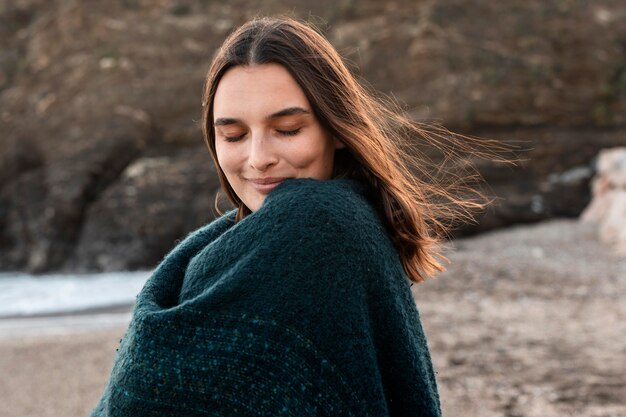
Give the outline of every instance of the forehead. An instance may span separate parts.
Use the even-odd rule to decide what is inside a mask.
[[[222,77],[218,85],[214,99],[213,108],[214,117],[263,117],[287,107],[301,107],[309,110],[309,104],[303,91],[287,69],[277,64],[264,64],[249,66],[239,66],[229,69]]]

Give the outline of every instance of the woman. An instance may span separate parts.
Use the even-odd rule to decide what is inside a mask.
[[[106,390],[92,416],[437,416],[441,414],[436,382],[427,344],[409,286],[442,269],[436,245],[447,219],[458,218],[480,202],[457,199],[441,182],[433,184],[428,165],[421,166],[424,175],[416,174],[405,145],[417,135],[437,146],[442,130],[426,131],[372,97],[354,79],[333,47],[310,26],[290,19],[261,18],[250,21],[232,33],[215,56],[204,90],[204,135],[225,192],[236,208],[191,234],[164,258],[138,297],[131,324],[123,340]]]

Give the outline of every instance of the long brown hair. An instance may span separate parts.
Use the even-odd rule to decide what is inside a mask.
[[[239,27],[225,41],[214,58],[206,79],[203,97],[203,130],[205,141],[215,162],[222,187],[230,201],[238,208],[236,221],[251,213],[228,182],[217,160],[213,119],[213,101],[218,84],[225,73],[232,67],[276,63],[286,68],[301,87],[322,127],[333,137],[345,144],[345,148],[336,151],[333,178],[348,177],[362,179],[379,198],[379,209],[408,276],[412,281],[420,282],[444,268],[440,260],[447,260],[441,253],[440,242],[458,221],[472,221],[474,209],[482,209],[490,202],[472,186],[481,177],[468,161],[474,157],[505,160],[498,157],[498,151],[506,150],[505,146],[493,141],[454,134],[437,125],[414,122],[404,115],[396,104],[369,91],[352,75],[333,46],[312,25],[286,17],[276,18],[256,18]],[[428,149],[438,151],[440,159],[428,157]]]

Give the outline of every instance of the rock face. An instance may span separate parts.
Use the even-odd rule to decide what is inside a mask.
[[[202,85],[214,50],[232,29],[259,12],[258,4],[154,0],[109,2],[0,0],[0,270],[111,269],[150,267],[187,232],[213,219],[213,198],[219,185],[198,126]],[[266,15],[289,13],[315,20],[357,74],[383,93],[392,94],[413,118],[423,121],[436,120],[453,131],[517,144],[522,161],[516,169],[485,161],[475,161],[488,185],[487,192],[497,198],[492,208],[480,216],[478,225],[463,225],[459,234],[559,216],[577,217],[590,200],[588,183],[594,173],[593,157],[603,148],[626,145],[626,3],[616,0],[585,2],[571,0],[489,1],[436,0],[432,1],[285,1],[269,2],[261,11]]]
[[[598,167],[596,176],[593,180],[593,198],[591,204],[582,212],[581,219],[587,222],[594,222],[599,224],[599,234],[601,239],[613,245],[618,253],[626,255],[626,147],[603,150],[598,157]]]

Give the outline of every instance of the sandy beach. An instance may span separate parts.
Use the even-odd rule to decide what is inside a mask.
[[[97,401],[103,388],[120,339],[123,335],[125,327],[118,326],[114,328],[75,328],[70,331],[59,331],[49,330],[48,334],[37,336],[32,334],[0,339],[0,371],[2,375],[0,382],[0,415],[8,417],[20,417],[87,416]]]
[[[626,417],[626,258],[616,256],[608,246],[596,239],[596,226],[571,220],[554,220],[549,222],[527,226],[520,226],[454,242],[455,251],[450,257],[452,263],[445,274],[425,285],[413,287],[437,371],[443,410],[445,416],[568,417]]]
[[[612,254],[610,248],[597,240],[594,226],[571,220],[555,220],[544,223],[502,230],[453,242],[449,254],[451,262],[446,273],[413,288],[437,372],[443,412],[448,417],[464,416],[551,417],[555,416],[610,417],[626,416],[626,262],[626,258]],[[87,416],[102,392],[120,339],[124,333],[126,316],[117,314],[96,324],[88,318],[41,318],[29,324],[0,320],[0,415],[8,417]]]

